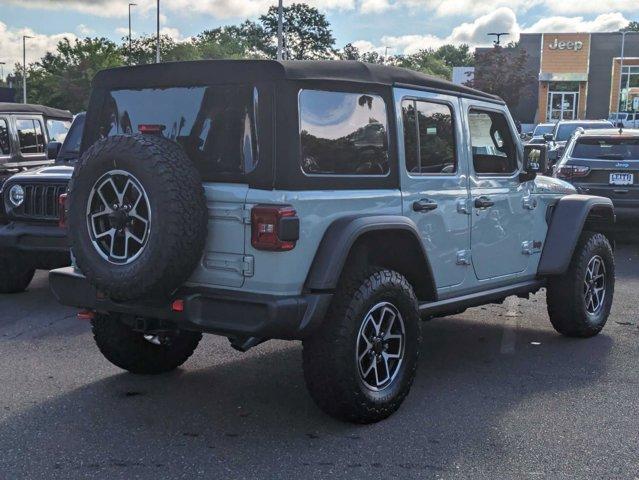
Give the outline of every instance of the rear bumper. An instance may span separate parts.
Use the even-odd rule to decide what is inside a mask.
[[[69,248],[67,237],[67,231],[55,225],[34,225],[12,222],[5,225],[0,225],[0,249],[11,249],[28,252],[68,252]]]
[[[51,289],[59,302],[65,305],[102,312],[114,312],[168,321],[183,329],[212,333],[226,336],[263,339],[303,339],[315,330],[323,320],[332,296],[331,294],[310,294],[295,296],[276,296],[207,288],[185,288],[178,291],[172,298],[150,301],[115,302],[103,296],[80,274],[70,267],[51,271],[49,276]],[[176,312],[171,309],[171,305],[175,299],[183,299],[184,307],[183,312]]]

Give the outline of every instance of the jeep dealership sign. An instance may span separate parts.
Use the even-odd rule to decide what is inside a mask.
[[[554,41],[548,44],[548,48],[552,50],[568,50],[577,51],[582,50],[584,45],[582,41],[560,41],[555,37]]]

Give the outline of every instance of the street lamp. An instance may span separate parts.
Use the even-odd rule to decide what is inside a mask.
[[[128,6],[128,32],[129,54],[129,59],[130,61],[132,50],[132,36],[131,17],[131,7],[133,6],[137,6],[137,4],[135,3],[129,3]]]
[[[499,47],[500,45],[500,41],[502,36],[506,36],[510,34],[507,32],[492,32],[487,34],[489,36],[495,36],[496,38],[495,42],[494,40],[494,45],[495,47]]]
[[[278,7],[278,15],[277,38],[277,60],[281,61],[283,58],[283,0],[279,0]]]
[[[26,57],[26,39],[32,39],[33,37],[25,35],[23,35],[23,91],[23,103],[26,104],[27,102],[27,84]]]
[[[160,50],[160,0],[157,0],[157,22],[156,41],[157,45],[156,46],[156,63],[160,63],[161,59]]]

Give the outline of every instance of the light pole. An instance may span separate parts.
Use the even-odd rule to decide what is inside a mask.
[[[30,39],[34,37],[23,35],[23,90],[23,103],[26,104],[27,102],[27,80],[26,59],[26,39]]]
[[[137,6],[137,4],[135,3],[129,3],[128,6],[128,32],[129,54],[129,62],[130,62],[132,50],[132,35],[131,16],[131,7],[133,6]]]
[[[279,0],[278,7],[278,14],[277,37],[277,60],[281,61],[283,58],[283,0]]]
[[[157,0],[157,19],[156,40],[157,43],[156,48],[156,63],[160,63],[161,59],[160,48],[160,0]]]

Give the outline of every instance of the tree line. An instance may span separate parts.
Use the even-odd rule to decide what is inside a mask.
[[[150,35],[131,39],[130,46],[128,36],[118,43],[106,38],[64,39],[58,43],[55,51],[48,52],[36,62],[28,64],[26,69],[29,101],[78,112],[87,108],[92,77],[102,69],[128,65],[155,63],[156,36]],[[437,49],[424,49],[414,54],[385,56],[375,52],[363,52],[350,43],[338,49],[330,25],[325,15],[315,8],[298,2],[284,8],[284,46],[285,58],[293,60],[320,59],[334,59],[357,60],[401,66],[443,78],[450,79],[453,66],[467,66],[475,64],[469,45],[445,45]],[[178,41],[166,35],[160,37],[161,58],[163,62],[208,59],[274,59],[276,55],[277,9],[272,7],[256,21],[247,20],[237,25],[228,25],[204,31],[186,41]],[[16,64],[14,72],[7,77],[7,82],[19,87],[22,83],[22,64]]]

